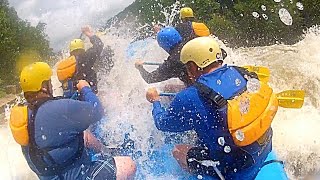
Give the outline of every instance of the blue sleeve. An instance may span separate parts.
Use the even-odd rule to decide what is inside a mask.
[[[102,118],[103,112],[100,102],[94,101],[88,102],[76,100],[68,99],[60,99],[58,100],[54,100],[44,104],[44,105],[39,108],[36,118],[39,119],[39,127],[49,127],[53,129],[51,130],[45,129],[48,133],[64,131],[71,133],[74,132],[82,132],[88,128],[92,124],[98,121]],[[93,105],[96,102],[98,104]]]
[[[195,120],[196,120],[196,114],[195,109],[192,104],[191,101],[190,102],[188,98],[181,98],[184,96],[179,96],[179,93],[172,102],[169,108],[165,109],[166,108],[162,107],[159,101],[154,102],[153,105],[153,110],[152,112],[155,124],[158,129],[162,131],[173,132],[181,132],[191,130],[193,129],[193,125]]]
[[[75,127],[79,132],[83,131],[89,127],[92,124],[102,119],[102,118],[104,114],[104,110],[101,103],[98,98],[92,91],[89,87],[85,87],[81,90],[80,95],[80,97],[79,97],[81,101],[68,99],[68,101],[64,103],[61,103],[61,106],[65,106],[66,112],[68,116],[68,121],[70,121],[72,127]]]

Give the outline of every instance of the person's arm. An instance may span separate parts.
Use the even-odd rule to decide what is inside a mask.
[[[177,61],[170,59],[171,57],[170,55],[167,61],[166,59],[163,64],[162,64],[155,70],[151,72],[146,71],[142,65],[137,67],[142,77],[148,84],[160,82],[167,80],[171,78],[178,77],[176,70],[180,69],[179,66],[180,65]]]
[[[104,45],[100,38],[98,36],[94,35],[90,37],[89,36],[90,42],[91,42],[93,46],[86,51],[86,54],[88,54],[88,56],[93,57],[100,57],[100,55],[103,49]]]
[[[77,85],[77,87],[80,93],[80,95],[78,103],[74,103],[73,107],[69,107],[71,108],[75,108],[71,111],[75,113],[73,119],[80,124],[83,124],[82,129],[83,130],[87,129],[90,125],[102,119],[104,112],[103,106],[98,98],[93,92],[90,87],[87,81],[82,80],[81,79]]]
[[[97,98],[93,98],[88,97],[91,102],[82,101],[69,99],[63,99],[55,101],[48,109],[50,108],[52,112],[51,117],[57,117],[52,126],[58,125],[59,127],[62,123],[64,127],[62,129],[66,129],[69,131],[83,132],[85,130],[92,124],[93,124],[101,119],[103,115],[103,109],[101,104]],[[84,96],[91,96],[93,97],[94,93],[90,90],[91,91]]]
[[[81,28],[83,34],[85,34],[90,40],[93,46],[86,51],[84,58],[81,58],[79,59],[86,62],[81,62],[81,64],[85,64],[85,66],[87,66],[92,67],[94,64],[96,60],[100,58],[100,55],[103,49],[104,45],[100,38],[94,34],[90,27],[88,26]]]
[[[181,132],[185,131],[192,130],[194,122],[196,119],[196,113],[194,109],[188,100],[187,97],[182,97],[183,95],[178,94],[172,102],[169,108],[166,109],[161,105],[160,101],[154,101],[153,104],[153,109],[152,113],[154,120],[156,126],[158,130],[169,132]]]

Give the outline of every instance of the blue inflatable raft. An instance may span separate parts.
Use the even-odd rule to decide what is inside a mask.
[[[171,153],[174,145],[170,144],[166,144],[161,148],[153,151],[148,155],[149,159],[142,162],[138,165],[138,169],[136,179],[140,180],[147,179],[164,179],[187,180],[195,180],[200,179],[209,180],[213,180],[214,178],[206,176],[202,176],[192,175],[186,172],[182,169],[174,158]],[[255,180],[287,180],[288,178],[285,171],[283,164],[278,162],[274,162],[264,166],[260,171]],[[276,154],[273,150],[268,156],[265,162],[273,160],[277,160]]]

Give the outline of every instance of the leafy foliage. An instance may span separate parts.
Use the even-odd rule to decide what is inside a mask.
[[[193,9],[198,20],[206,23],[214,33],[234,46],[247,46],[268,45],[278,43],[284,43],[291,44],[297,42],[305,29],[314,25],[320,23],[320,0],[283,0],[279,1],[269,0],[180,0],[181,6],[189,6]],[[161,12],[164,8],[169,6],[176,2],[175,0],[136,0],[133,4],[126,9],[122,14],[129,12],[137,16],[142,24],[146,23],[151,24],[160,22],[164,22],[165,18]],[[279,17],[279,9],[284,8],[289,12],[292,17],[293,21],[292,25],[287,25],[282,22]],[[298,8],[297,3],[303,3],[303,9]],[[260,15],[255,17],[253,13]]]
[[[35,27],[31,26],[29,22],[21,20],[14,9],[11,6],[10,8],[7,0],[1,0],[0,3],[0,78],[7,83],[13,83],[16,79],[19,72],[21,68],[17,68],[17,64],[26,64],[38,59],[48,60],[52,54],[52,50],[49,46],[49,41],[47,40],[47,36],[44,32],[45,28],[45,23],[40,23]],[[20,58],[30,52],[37,55],[28,56],[28,59]],[[18,60],[23,61],[25,62],[18,62]]]

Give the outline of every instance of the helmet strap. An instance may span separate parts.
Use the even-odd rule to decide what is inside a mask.
[[[53,97],[53,88],[51,82],[51,80],[47,81],[43,82],[43,83],[42,87],[40,91],[45,94],[46,94],[50,97]]]

